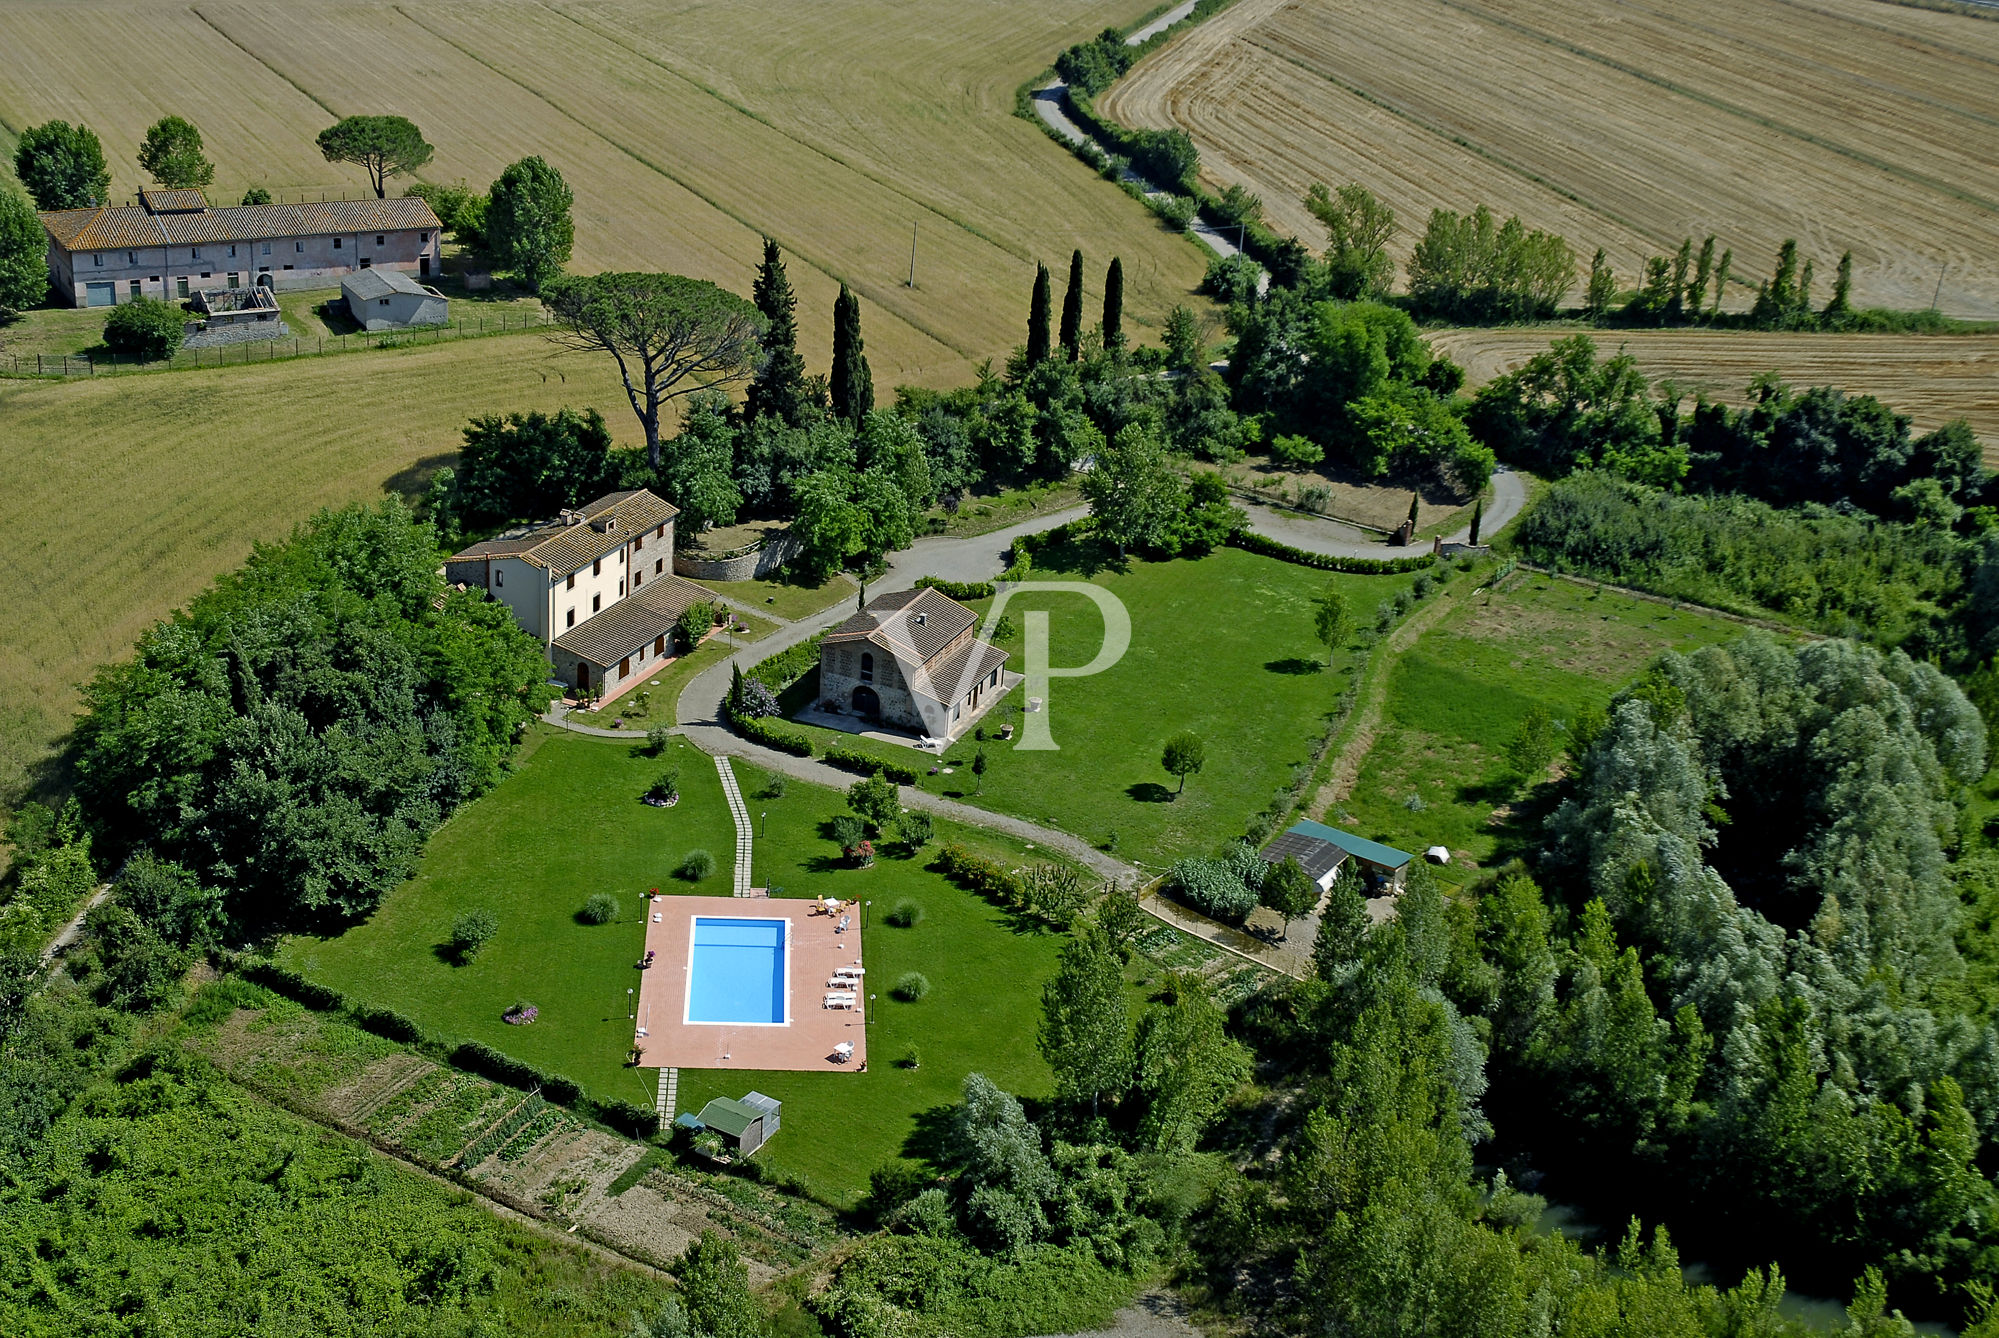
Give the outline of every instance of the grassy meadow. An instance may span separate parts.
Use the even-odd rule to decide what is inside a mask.
[[[515,409],[599,405],[622,445],[640,440],[609,360],[564,352],[539,336],[507,337],[243,367],[54,382],[1,380],[0,522],[16,535],[7,571],[15,596],[0,627],[0,680],[9,688],[0,710],[0,795],[13,795],[69,726],[80,689],[98,666],[128,654],[139,633],[244,560],[255,542],[278,539],[318,508],[420,489],[430,470],[449,462],[472,415]]]
[[[286,199],[365,191],[359,171],[323,162],[312,140],[338,113],[395,112],[414,118],[438,151],[422,179],[485,185],[511,160],[538,153],[562,170],[576,192],[576,269],[671,269],[747,292],[765,234],[787,248],[808,367],[826,367],[832,301],[843,280],[860,295],[876,384],[957,382],[1022,339],[1035,261],[1058,265],[1080,246],[1097,284],[1112,253],[1124,257],[1129,326],[1153,327],[1200,282],[1205,253],[1154,224],[1142,208],[1012,114],[1014,90],[1069,43],[1145,12],[1148,0],[1094,0],[1079,7],[1045,0],[986,7],[863,0],[835,7],[795,0],[753,6],[626,0],[584,5],[487,2],[400,6],[345,0],[311,8],[265,0],[198,8],[149,6],[134,0],[74,0],[0,10],[0,123],[17,128],[53,117],[85,121],[103,138],[120,199],[144,184],[134,156],[146,125],[169,111],[194,120],[219,168],[214,198],[231,201],[255,183]],[[916,285],[908,286],[915,228]]]
[[[729,896],[733,829],[712,760],[676,739],[663,759],[646,758],[632,745],[536,727],[519,768],[488,796],[460,811],[432,840],[417,876],[390,896],[369,920],[332,939],[291,939],[282,950],[285,963],[359,1000],[397,1009],[438,1034],[484,1041],[545,1070],[568,1076],[595,1095],[651,1104],[653,1075],[624,1067],[632,1035],[624,999],[644,937],[640,898],[652,888]],[[833,1201],[850,1201],[865,1189],[868,1171],[920,1137],[931,1115],[956,1101],[964,1075],[976,1070],[1029,1097],[1047,1095],[1050,1075],[1033,1046],[1041,983],[1053,970],[1063,937],[1018,924],[1009,913],[957,888],[894,846],[867,869],[848,868],[821,827],[846,804],[836,792],[792,782],[782,797],[769,797],[752,767],[737,770],[751,811],[766,828],[756,847],[757,879],[790,897],[832,895],[873,901],[863,941],[868,969],[880,995],[871,1015],[867,1073],[682,1072],[678,1104],[683,1110],[754,1087],[785,1101],[785,1131],[760,1159],[806,1179]],[[493,943],[469,966],[451,965],[438,951],[457,912],[476,905],[494,909],[501,925]],[[1012,862],[1028,853],[1006,838],[939,824],[938,840],[963,841]],[[681,803],[663,811],[638,802],[645,787],[666,766],[678,770]],[[582,926],[574,915],[598,891],[619,899],[620,918],[602,926]],[[671,872],[694,847],[716,855],[717,873],[691,886]],[[892,1000],[887,987],[908,969],[927,974],[933,989],[919,1004]],[[541,1018],[529,1028],[505,1025],[500,1012],[520,998],[538,1004]],[[923,908],[915,927],[890,928],[881,917],[902,899]],[[899,1064],[913,1044],[920,1048],[920,1068]]]
[[[1504,752],[1528,712],[1537,706],[1563,722],[1585,707],[1601,707],[1657,654],[1733,640],[1747,629],[1709,613],[1596,590],[1559,579],[1522,572],[1496,590],[1479,594],[1428,632],[1391,667],[1385,714],[1351,792],[1325,819],[1411,852],[1442,844],[1453,852],[1453,868],[1466,869],[1509,857],[1524,834],[1507,820],[1526,796],[1505,774]]]
[[[1140,864],[1161,867],[1184,855],[1204,853],[1234,837],[1310,757],[1352,675],[1351,651],[1343,651],[1330,669],[1325,648],[1313,640],[1311,601],[1330,582],[1342,590],[1361,624],[1371,623],[1377,606],[1408,587],[1411,577],[1339,576],[1227,548],[1198,559],[1130,563],[1122,570],[1093,569],[1079,550],[1059,548],[1037,557],[1033,580],[1092,581],[1122,600],[1131,618],[1131,645],[1122,660],[1101,675],[1053,679],[1045,706],[1056,751],[1033,751],[967,734],[942,759],[953,774],[920,777],[921,788],[1066,830]],[[1093,604],[1062,592],[1029,592],[1012,596],[1005,607],[1015,631],[1001,640],[1015,673],[1022,668],[1024,616],[1035,609],[1049,612],[1052,666],[1083,666],[1103,642],[1103,620]],[[1185,729],[1206,742],[1206,763],[1181,792],[1159,763],[1165,740]],[[924,753],[803,725],[817,745],[860,747],[905,763],[925,761]],[[792,710],[815,699],[816,672],[788,691],[782,704]],[[1008,705],[1018,710],[1026,693],[1019,688],[983,724],[996,731]],[[990,769],[978,785],[969,765],[982,746]]]

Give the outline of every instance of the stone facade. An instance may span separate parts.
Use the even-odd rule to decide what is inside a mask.
[[[768,577],[795,557],[803,544],[787,530],[746,548],[712,557],[696,552],[677,552],[674,561],[675,574],[694,580],[719,581],[740,581]]]

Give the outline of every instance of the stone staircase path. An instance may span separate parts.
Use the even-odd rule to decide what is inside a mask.
[[[736,829],[736,843],[733,876],[733,895],[740,898],[752,896],[752,840],[753,830],[747,810],[727,756],[717,754],[714,760]]]

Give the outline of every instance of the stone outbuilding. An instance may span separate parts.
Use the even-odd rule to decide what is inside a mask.
[[[436,288],[421,284],[400,270],[371,268],[358,271],[343,278],[341,286],[350,318],[370,333],[449,323],[449,300]]]
[[[821,710],[847,714],[936,740],[956,740],[1019,679],[1004,672],[1007,653],[977,637],[978,615],[935,590],[925,588],[880,596],[827,634],[822,642],[818,705]]]

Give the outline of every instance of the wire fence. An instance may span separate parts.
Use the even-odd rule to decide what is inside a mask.
[[[384,331],[318,336],[289,336],[181,350],[168,360],[147,360],[134,355],[95,351],[72,354],[0,354],[0,376],[58,379],[194,369],[291,360],[373,350],[414,347],[462,339],[524,333],[553,327],[545,315],[505,313],[445,324]]]

